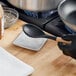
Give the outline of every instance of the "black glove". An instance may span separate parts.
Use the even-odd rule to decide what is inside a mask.
[[[67,34],[69,35],[65,35],[62,37],[64,40],[71,41],[73,42],[70,44],[63,45],[65,44],[61,42],[58,43],[59,48],[62,50],[65,55],[71,56],[71,57],[76,59],[76,34]]]

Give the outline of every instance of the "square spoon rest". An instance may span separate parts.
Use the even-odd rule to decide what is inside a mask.
[[[32,38],[28,36],[23,32],[21,32],[18,37],[14,40],[13,44],[20,47],[25,48],[36,51],[38,51],[43,47],[47,40],[46,38]]]

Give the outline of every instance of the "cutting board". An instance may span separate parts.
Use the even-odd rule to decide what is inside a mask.
[[[34,70],[32,67],[25,63],[24,63],[9,53],[7,51],[0,47],[0,76],[26,76],[32,74],[32,73]]]
[[[71,58],[72,57],[69,57],[65,55],[63,55],[62,51],[59,49],[56,42],[52,40],[47,40],[47,41],[43,48],[39,51],[38,52],[32,51],[29,50],[24,48],[18,47],[14,45],[13,46],[13,42],[18,36],[22,30],[22,26],[26,23],[20,20],[18,20],[18,22],[11,27],[5,30],[5,33],[3,38],[2,39],[1,41],[0,39],[0,46],[4,48],[9,52],[15,56],[19,59],[23,61],[24,63],[28,63],[29,64],[35,68],[35,70],[32,74],[31,76],[76,76],[76,60]],[[0,76],[2,76],[1,73]]]

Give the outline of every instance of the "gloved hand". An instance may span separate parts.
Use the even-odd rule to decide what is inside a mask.
[[[58,47],[62,50],[65,55],[71,56],[71,57],[76,59],[76,34],[70,34],[62,36],[63,39],[69,41],[73,41],[71,42],[73,43],[64,45],[64,43],[60,42],[58,43]]]

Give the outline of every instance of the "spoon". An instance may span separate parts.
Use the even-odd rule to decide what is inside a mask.
[[[52,36],[54,35],[51,36],[46,34],[42,31],[43,30],[38,27],[32,24],[27,24],[23,26],[23,30],[25,34],[26,34],[30,37],[35,38],[46,38],[54,40],[58,42],[62,42],[68,44],[71,42],[64,40],[60,37]]]

